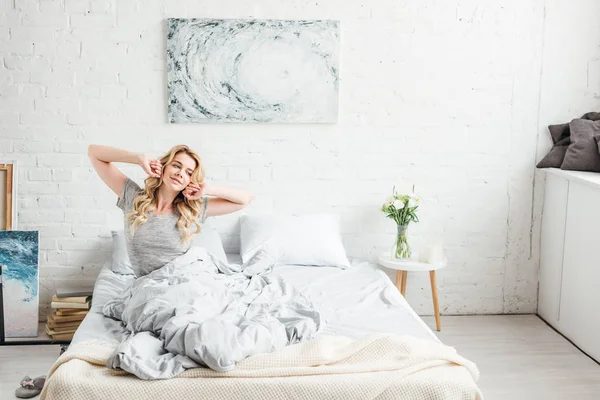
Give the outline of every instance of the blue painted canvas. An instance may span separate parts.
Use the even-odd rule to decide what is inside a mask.
[[[2,294],[4,306],[4,325],[6,337],[34,337],[38,336],[39,278],[39,231],[0,231],[0,263],[2,270]]]
[[[339,52],[339,22],[334,20],[268,20],[246,19],[192,19],[170,18],[167,27],[167,57],[168,109],[169,121],[173,123],[190,122],[205,123],[209,122],[292,123],[336,123],[338,114]]]

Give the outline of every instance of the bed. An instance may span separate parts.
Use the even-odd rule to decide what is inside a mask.
[[[378,398],[480,399],[481,394],[476,384],[478,373],[475,365],[453,353],[453,349],[443,345],[428,326],[419,317],[400,294],[385,273],[369,262],[354,259],[350,268],[278,265],[272,273],[298,287],[315,305],[327,322],[316,349],[296,345],[278,359],[250,357],[236,374],[221,374],[202,368],[191,369],[179,377],[162,381],[142,381],[123,372],[106,368],[103,364],[111,348],[121,341],[126,334],[120,322],[104,317],[101,311],[103,304],[123,291],[133,278],[113,273],[108,262],[102,269],[95,284],[92,308],[75,334],[70,348],[51,369],[42,399],[76,398],[83,400],[116,397],[120,399],[149,398],[274,398],[334,398],[357,399]],[[280,362],[293,358],[306,361],[307,352],[311,354],[313,364],[285,365]],[[438,357],[424,348],[436,349],[447,354]],[[332,369],[320,368],[332,358]],[[228,256],[230,261],[239,262],[238,255]],[[411,357],[408,349],[413,352],[422,351],[417,357]],[[266,369],[259,369],[267,362],[275,362]],[[324,357],[315,368],[314,358]]]

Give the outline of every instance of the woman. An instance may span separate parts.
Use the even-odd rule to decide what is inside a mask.
[[[177,145],[158,160],[142,154],[137,154],[113,147],[91,144],[88,150],[88,154],[95,169],[100,177],[118,197],[116,205],[124,211],[124,231],[130,262],[136,276],[142,276],[162,266],[190,249],[192,236],[200,231],[201,225],[208,216],[224,215],[243,209],[253,200],[253,194],[243,189],[210,185],[205,182],[204,171],[200,157],[186,145]],[[116,167],[113,162],[120,162],[138,164],[149,175],[145,180],[143,189]]]

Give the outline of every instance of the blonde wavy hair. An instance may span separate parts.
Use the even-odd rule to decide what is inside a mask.
[[[180,192],[176,197],[173,203],[174,209],[179,213],[179,218],[176,224],[181,233],[181,239],[180,243],[183,247],[188,244],[193,236],[201,231],[200,219],[204,205],[203,199],[195,200],[189,200]],[[148,220],[148,213],[157,203],[157,197],[158,189],[163,183],[163,178],[149,176],[144,180],[145,186],[142,192],[134,198],[132,206],[132,211],[125,215],[130,226],[130,232],[133,237],[136,228]],[[201,159],[198,154],[185,145],[177,145],[172,148],[163,156],[159,159],[164,171],[168,165],[172,163],[176,155],[183,152],[193,158],[196,162],[196,167],[192,173],[190,182],[203,183],[205,179],[205,174]],[[192,232],[193,225],[196,225],[196,230]]]

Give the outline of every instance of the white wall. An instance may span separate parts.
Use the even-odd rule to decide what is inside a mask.
[[[19,229],[41,229],[41,302],[46,304],[57,283],[64,280],[93,280],[110,251],[110,228],[122,226],[122,212],[115,206],[116,196],[97,178],[85,154],[89,143],[107,144],[159,156],[174,144],[185,143],[202,153],[209,177],[216,183],[244,186],[255,191],[257,199],[247,212],[279,211],[284,212],[332,211],[342,215],[344,240],[349,256],[373,258],[392,244],[395,227],[378,209],[396,181],[414,182],[425,200],[414,233],[444,240],[451,263],[438,276],[442,313],[474,313],[535,312],[538,256],[530,253],[533,168],[540,122],[538,118],[542,62],[548,59],[549,28],[544,39],[544,0],[491,2],[470,1],[395,1],[317,0],[313,2],[262,0],[250,3],[235,1],[27,1],[5,0],[0,21],[0,53],[4,62],[0,70],[0,159],[19,159]],[[166,123],[165,26],[166,17],[239,17],[307,19],[335,18],[341,20],[340,117],[336,125],[171,125]],[[432,313],[427,275],[409,275],[408,300],[419,313]],[[216,219],[229,250],[238,249],[237,214]],[[568,26],[592,25],[596,14],[583,12],[582,19],[563,21]],[[144,176],[138,166],[123,166],[126,173],[141,183]],[[575,72],[568,76],[546,77],[567,87],[572,77],[580,78]],[[556,115],[549,109],[548,120]]]

